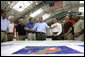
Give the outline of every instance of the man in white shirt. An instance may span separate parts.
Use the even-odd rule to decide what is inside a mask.
[[[51,27],[56,26],[58,27],[55,27],[55,28],[51,30],[53,34],[52,40],[61,40],[62,38],[61,39],[60,35],[62,32],[62,26],[59,22],[58,24],[58,18],[54,18],[53,20],[54,22],[55,23],[51,25]]]
[[[7,39],[8,37],[8,41],[13,41],[13,35],[14,25],[13,21],[14,23],[14,17],[12,16],[10,16],[8,17],[9,21],[9,25],[8,32],[9,30],[7,37],[8,35]]]

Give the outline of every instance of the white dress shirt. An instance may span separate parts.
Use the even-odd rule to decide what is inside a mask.
[[[56,24],[57,27],[50,30],[53,32],[58,32],[57,35],[59,35],[62,31],[62,25],[61,24],[57,22],[57,23],[52,24],[51,27],[55,26]]]
[[[47,29],[51,28],[44,22],[38,22],[38,24],[37,22],[33,28],[34,31],[46,33],[46,29]]]
[[[9,33],[13,33],[14,25],[13,21],[12,24],[9,20]]]

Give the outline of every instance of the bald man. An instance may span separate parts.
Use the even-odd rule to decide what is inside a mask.
[[[25,40],[26,38],[26,30],[25,32],[24,27],[26,27],[24,24],[24,20],[23,19],[19,19],[19,23],[21,23],[17,25],[16,30],[16,40]]]

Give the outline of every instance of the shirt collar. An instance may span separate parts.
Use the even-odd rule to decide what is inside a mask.
[[[10,24],[13,24],[13,21],[12,23],[9,21]]]
[[[34,24],[30,22],[28,22],[31,24]]]
[[[40,23],[44,23],[42,22],[37,22]]]
[[[3,19],[2,15],[1,18],[2,19]],[[4,21],[6,19],[5,17]]]
[[[53,24],[58,24],[58,22],[57,22]]]

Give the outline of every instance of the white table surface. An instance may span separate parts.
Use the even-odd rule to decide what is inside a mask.
[[[66,40],[59,40],[55,41],[47,40],[45,41],[13,41],[1,43],[1,56],[84,56],[84,47],[77,46],[80,45],[84,45],[84,42],[82,41]],[[27,46],[66,46],[78,51],[83,52],[83,54],[56,54],[58,55],[52,54],[46,54],[34,55],[20,54],[11,54],[25,47]]]

